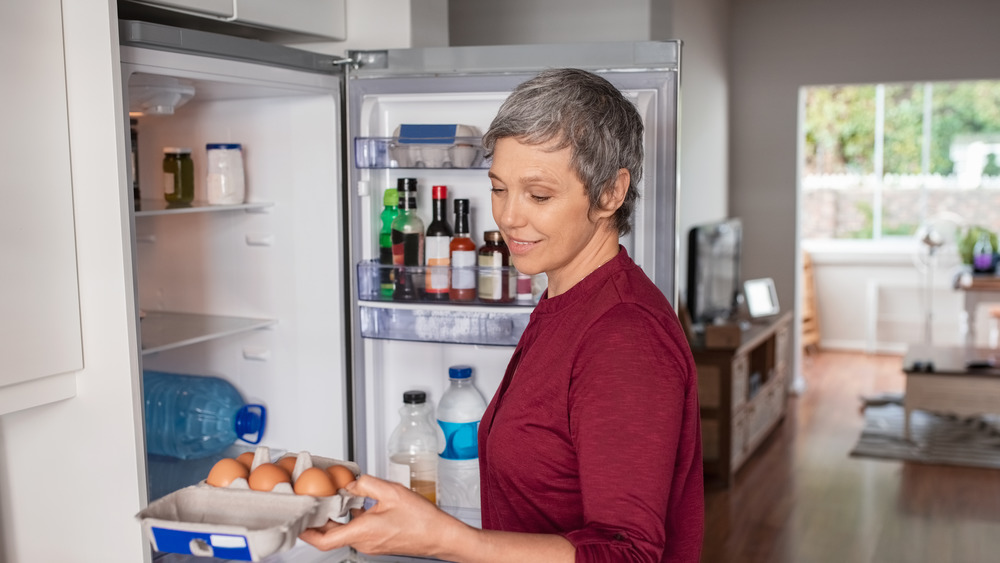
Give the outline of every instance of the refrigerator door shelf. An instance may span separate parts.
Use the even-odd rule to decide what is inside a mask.
[[[445,144],[436,139],[416,139],[404,140],[393,137],[357,137],[355,141],[355,166],[364,169],[410,168],[447,169],[489,169],[489,161],[484,158],[484,150],[481,144],[481,137],[450,137]]]
[[[136,217],[212,212],[221,212],[241,210],[251,213],[266,213],[274,204],[270,202],[249,202],[238,204],[213,204],[197,201],[186,204],[173,204],[161,199],[140,199],[135,212]]]
[[[146,355],[268,327],[275,325],[278,321],[270,319],[247,318],[158,311],[149,311],[140,319],[140,327],[142,343],[142,354]]]
[[[376,260],[360,261],[357,267],[358,299],[363,302],[396,303],[425,303],[437,306],[452,305],[459,307],[477,306],[495,308],[528,307],[528,313],[537,302],[545,288],[544,276],[528,276],[521,280],[515,267],[505,266],[496,267],[476,266],[457,268],[449,266],[406,266],[401,268],[413,285],[419,285],[420,289],[414,288],[415,295],[413,299],[398,300],[388,291],[382,294],[382,283],[392,286],[394,277],[399,274],[399,267],[394,265],[384,265]],[[434,300],[434,295],[423,290],[435,283],[440,287],[448,287],[461,281],[475,295],[470,301]],[[484,300],[484,292],[495,294],[496,301]]]
[[[362,302],[359,308],[362,337],[369,338],[426,342],[506,346],[515,346],[528,323],[532,307],[461,307],[417,305],[395,303],[371,304]]]

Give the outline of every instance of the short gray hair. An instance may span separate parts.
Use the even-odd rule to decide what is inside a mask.
[[[611,219],[620,236],[631,231],[631,217],[638,194],[637,184],[641,181],[643,154],[643,123],[634,105],[620,91],[604,78],[579,69],[550,69],[519,85],[502,105],[482,141],[490,158],[497,142],[503,138],[513,138],[525,144],[538,145],[555,141],[554,151],[571,146],[571,164],[587,190],[591,210],[599,209],[602,193],[612,186],[621,167],[630,172],[630,183],[622,204]]]

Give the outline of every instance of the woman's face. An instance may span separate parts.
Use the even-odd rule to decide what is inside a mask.
[[[492,205],[493,217],[509,248],[513,263],[520,272],[527,274],[547,273],[550,297],[563,293],[618,253],[618,233],[609,227],[609,218],[617,207],[590,212],[590,206],[584,185],[571,166],[571,148],[567,147],[556,151],[547,151],[545,145],[528,145],[509,137],[501,139],[496,143],[489,175],[492,182]]]

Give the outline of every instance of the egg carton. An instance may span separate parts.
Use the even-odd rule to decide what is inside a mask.
[[[227,487],[214,487],[202,481],[169,494],[153,502],[137,514],[145,537],[157,551],[244,561],[256,561],[293,547],[298,536],[307,528],[321,526],[329,520],[343,518],[354,508],[360,508],[366,500],[341,490],[329,497],[316,497],[294,494],[290,483],[280,483],[270,492],[250,490],[246,479],[238,478]],[[304,451],[297,454],[296,464],[292,473],[293,481],[304,471],[313,466],[325,469],[333,464],[347,466],[357,478],[361,468],[355,463],[316,456]],[[251,470],[271,461],[269,448],[261,446],[255,452]]]

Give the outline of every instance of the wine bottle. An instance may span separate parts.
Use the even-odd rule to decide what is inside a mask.
[[[413,273],[424,265],[424,225],[417,213],[417,200],[416,196],[417,186],[415,178],[400,178],[397,183],[399,215],[392,221],[391,232],[393,262],[395,269],[395,283],[393,298],[397,300],[415,300],[420,297],[422,288],[416,284],[422,284],[422,277]]]

